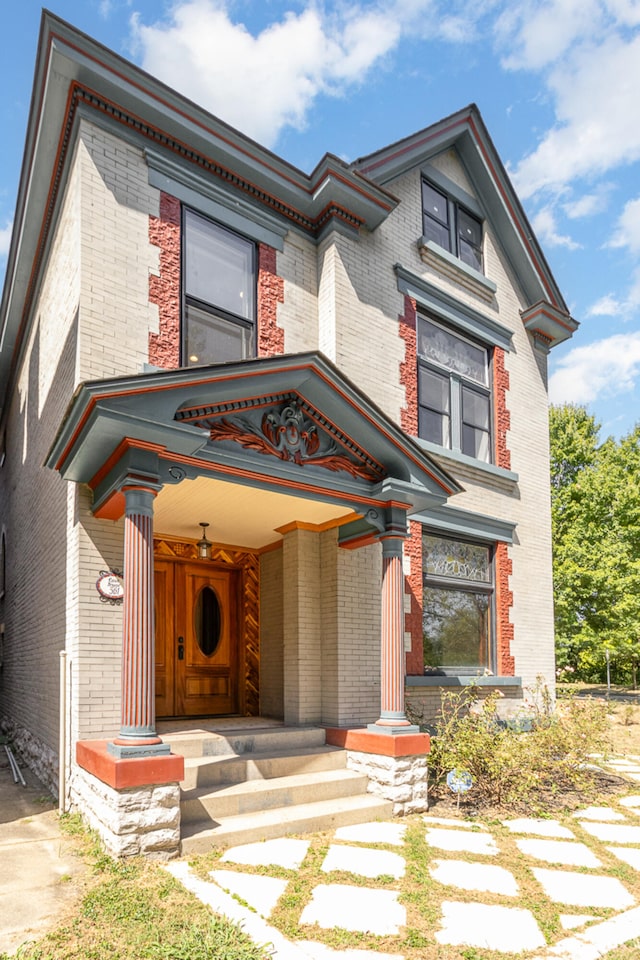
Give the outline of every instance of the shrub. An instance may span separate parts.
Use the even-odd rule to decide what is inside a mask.
[[[467,796],[475,807],[492,806],[541,812],[561,806],[572,806],[592,795],[598,771],[588,760],[592,752],[602,752],[606,743],[607,724],[606,705],[574,698],[564,701],[556,710],[546,687],[539,683],[525,712],[512,723],[500,721],[497,711],[499,693],[492,693],[480,700],[478,687],[470,686],[459,692],[444,694],[441,710],[436,722],[430,757],[430,772],[433,788],[447,791],[445,779],[450,770],[467,771],[473,779],[473,785]]]

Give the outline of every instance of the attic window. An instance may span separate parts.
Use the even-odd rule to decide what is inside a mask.
[[[483,233],[482,222],[454,199],[443,192],[427,180],[422,180],[423,227],[424,240],[433,242],[478,272],[483,273],[482,243]]]

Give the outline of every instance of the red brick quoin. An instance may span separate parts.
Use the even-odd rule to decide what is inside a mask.
[[[149,217],[149,235],[150,243],[159,247],[159,276],[151,275],[149,279],[149,301],[158,306],[159,318],[158,334],[149,333],[149,363],[163,369],[177,369],[180,364],[180,277],[181,259],[180,255],[181,211],[180,201],[176,198],[161,192],[159,217]]]
[[[276,274],[276,249],[260,243],[258,250],[258,286],[257,295],[258,301],[257,318],[258,334],[257,353],[259,357],[274,356],[284,353],[284,330],[277,325],[277,304],[284,302],[284,280]]]
[[[160,248],[158,276],[151,275],[149,282],[149,300],[158,306],[159,316],[159,332],[149,334],[149,363],[164,369],[177,369],[180,364],[180,335],[181,205],[179,199],[161,192],[159,217],[150,216],[149,229],[150,242]],[[276,250],[264,244],[260,244],[258,250],[258,276],[257,299],[258,337],[257,356],[272,356],[284,353],[284,332],[277,324],[277,304],[284,301],[284,280],[276,274]]]

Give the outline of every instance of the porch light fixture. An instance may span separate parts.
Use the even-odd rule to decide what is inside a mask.
[[[212,544],[206,536],[206,529],[209,525],[209,523],[203,522],[198,523],[202,529],[202,538],[197,542],[198,554],[198,558],[204,560],[211,560],[211,552]]]

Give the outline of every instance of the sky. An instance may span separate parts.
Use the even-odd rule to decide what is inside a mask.
[[[550,401],[584,404],[601,425],[601,438],[627,435],[640,420],[640,0],[260,0],[50,0],[49,10],[126,57],[309,174],[326,151],[351,161],[423,128],[474,101],[478,105],[496,147],[505,164],[573,317],[582,324],[573,339],[550,352]],[[5,41],[0,62],[0,125],[0,281],[4,275],[29,107],[41,9],[36,0],[5,1],[0,16]]]

